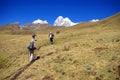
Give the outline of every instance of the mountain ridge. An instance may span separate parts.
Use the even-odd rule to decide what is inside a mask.
[[[120,26],[119,22],[120,20],[120,12],[117,13],[113,15],[103,19],[96,22],[86,22],[74,23],[76,24],[70,22],[72,20],[70,20],[70,19],[66,17],[67,18],[64,18],[61,16],[58,17],[62,19],[59,20],[58,18],[58,22],[62,23],[59,25],[55,24],[58,26],[53,25],[55,26],[48,25],[50,24],[45,20],[43,21],[38,19],[35,23],[34,20],[32,24],[26,24],[22,27],[21,28],[18,22],[10,24],[7,24],[1,27],[0,26],[0,30],[17,30],[21,29],[26,30],[42,30],[49,29],[51,27],[65,27],[64,23],[65,24],[66,24],[69,26],[70,26],[70,24],[73,24],[71,27],[79,27],[77,26],[82,27],[86,27],[84,26],[89,27],[95,25],[93,26],[98,25],[100,25],[105,26],[111,24],[115,24]],[[68,24],[67,23],[67,22],[65,23],[61,21],[64,21],[64,19],[68,21],[68,23]],[[71,23],[69,24],[69,22]]]

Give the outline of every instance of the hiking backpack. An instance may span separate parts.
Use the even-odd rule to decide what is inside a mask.
[[[28,48],[28,49],[33,50],[34,48],[34,42],[30,42]]]
[[[53,38],[55,36],[51,33],[49,34],[50,38]]]

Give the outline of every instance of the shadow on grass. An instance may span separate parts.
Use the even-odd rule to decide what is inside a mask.
[[[35,59],[31,62],[18,69],[16,72],[10,75],[3,79],[6,80],[16,80],[19,75],[21,74],[28,68],[37,60],[41,58],[46,58],[44,57],[49,56],[53,54],[55,52],[49,52],[49,53],[40,57],[41,56],[37,56],[36,59]]]
[[[41,58],[46,58],[44,57],[49,56],[53,54],[55,52],[49,52],[49,53],[40,57]]]
[[[6,80],[7,79],[12,80],[16,80],[17,77],[22,73],[29,67],[37,60],[40,59],[40,56],[37,56],[36,59],[35,59],[31,62],[20,68],[14,73],[10,75],[3,79]]]
[[[14,73],[10,75],[3,79],[6,80],[16,80],[19,75],[21,74],[29,67],[37,60],[41,58],[46,58],[44,57],[49,56],[53,54],[55,52],[49,52],[49,53],[40,57],[41,56],[37,56],[36,59],[35,59],[31,62],[20,68]]]

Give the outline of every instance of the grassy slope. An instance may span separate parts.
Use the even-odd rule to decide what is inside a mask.
[[[37,47],[41,46],[41,48],[35,52],[36,56],[42,57],[38,60],[37,60],[31,65],[23,72],[17,77],[17,80],[26,80],[24,79],[33,80],[55,80],[53,79],[60,80],[100,80],[98,79],[107,80],[114,80],[119,77],[119,74],[118,67],[120,64],[120,22],[120,14],[111,17],[95,23],[82,23],[76,26],[69,28],[56,28],[48,30],[42,31],[37,31]],[[10,75],[14,73],[20,68],[22,67],[28,63],[28,53],[26,48],[28,44],[28,43],[31,39],[31,35],[15,35],[3,34],[1,31],[0,40],[0,73],[0,78],[1,80]],[[55,35],[54,41],[55,43],[54,45],[50,45],[48,40],[48,35],[49,31],[53,31],[55,33],[56,29],[57,30],[61,31],[59,35]]]

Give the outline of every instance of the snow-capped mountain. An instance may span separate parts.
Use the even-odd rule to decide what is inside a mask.
[[[38,19],[36,20],[35,20],[31,23],[36,24],[48,24],[47,20],[43,20],[45,21]]]
[[[72,26],[77,24],[79,23],[75,23],[71,21],[68,17],[64,18],[61,16],[60,16],[55,20],[54,25],[55,26],[63,26],[67,27]]]

